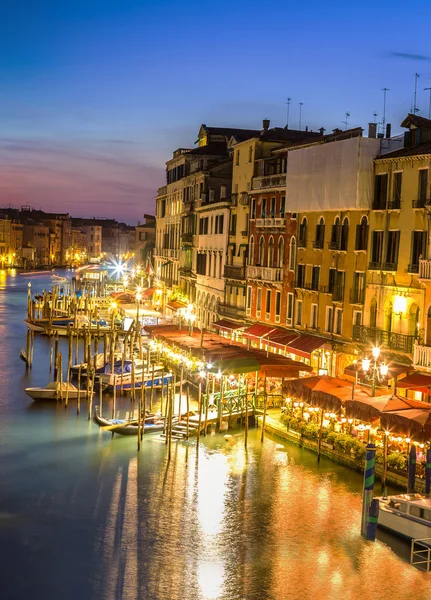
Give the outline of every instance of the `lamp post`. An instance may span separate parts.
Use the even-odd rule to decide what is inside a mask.
[[[140,303],[142,296],[141,292],[139,288],[137,288],[137,291],[135,297],[136,297],[137,309],[137,320],[139,324],[139,313]]]
[[[377,363],[380,355],[380,348],[376,346],[372,348],[372,360],[369,358],[364,358],[362,361],[362,369],[368,379],[371,379],[372,391],[372,398],[375,394],[376,381],[381,382],[387,375],[389,370],[388,366],[384,363]]]
[[[194,323],[196,319],[196,316],[193,311],[194,311],[194,306],[193,304],[189,304],[186,311],[184,313],[184,317],[188,325],[188,333],[191,337],[193,334],[193,329]]]

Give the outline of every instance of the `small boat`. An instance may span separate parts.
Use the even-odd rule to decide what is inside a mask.
[[[96,371],[95,378],[96,383],[99,383],[101,378],[103,387],[121,389],[129,391],[132,387],[133,374],[132,373],[132,360],[128,359],[123,362],[121,359],[114,362],[114,371],[112,374],[112,364],[108,363]],[[139,359],[133,359],[135,364],[134,373],[134,382],[136,390],[142,387],[151,387],[153,381],[153,387],[157,388],[162,386],[162,366],[158,364],[155,368],[154,377],[154,381],[152,379],[152,372],[148,373],[145,372],[145,362]],[[167,385],[172,380],[172,373],[166,373],[163,377],[163,385]]]
[[[51,320],[46,318],[36,319],[26,319],[25,321],[29,329],[36,332],[42,333],[46,332],[47,329],[51,329],[57,327],[63,327],[67,330],[68,325],[74,325],[74,319],[69,317],[55,317]]]
[[[66,277],[61,276],[54,274],[53,273],[52,277],[55,281],[62,282],[66,282],[68,281]]]
[[[431,498],[421,494],[402,494],[386,497],[379,497],[379,507],[378,526],[389,530],[401,537],[409,539],[416,539],[431,538]]]
[[[65,398],[67,393],[68,399],[78,399],[78,388],[71,384],[64,381],[61,385],[56,382],[52,382],[43,387],[26,388],[25,391],[28,396],[34,400],[57,400],[60,396],[60,391],[63,398]],[[79,394],[84,398],[86,394],[86,390],[80,390]]]
[[[117,433],[121,435],[138,435],[138,425],[137,420],[115,419],[108,419],[98,414],[98,410],[95,410],[94,419],[101,427],[110,426],[114,426],[116,427],[110,430],[111,433]],[[146,416],[143,429],[145,434],[150,433],[162,432],[164,428],[164,420],[160,417],[156,415]]]

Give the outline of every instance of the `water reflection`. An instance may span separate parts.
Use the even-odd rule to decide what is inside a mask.
[[[359,537],[361,476],[323,459],[318,467],[315,456],[289,445],[283,452],[269,436],[261,446],[259,433],[251,431],[247,452],[240,433],[227,440],[220,436],[202,437],[198,456],[194,442],[175,444],[168,462],[164,442],[152,436],[145,436],[141,453],[136,452],[136,439],[109,435],[88,420],[85,401],[80,415],[76,415],[76,404],[32,404],[23,393],[24,386],[45,384],[49,379],[49,340],[36,338],[34,369],[27,373],[17,355],[26,331],[22,320],[26,299],[26,280],[21,276],[3,278],[4,291],[0,294],[0,330],[4,335],[0,350],[0,474],[3,492],[0,496],[0,560],[9,569],[2,585],[2,597],[20,600],[35,597],[48,599],[161,600],[217,600],[343,599],[429,599],[431,587],[430,577],[411,568],[382,543],[366,543]],[[118,399],[117,409],[124,414],[131,409],[129,398]],[[48,288],[48,281],[42,277],[34,287]],[[106,396],[103,410],[110,411],[110,398]]]

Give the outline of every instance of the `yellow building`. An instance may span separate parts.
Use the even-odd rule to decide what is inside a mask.
[[[375,344],[391,350],[398,355],[400,360],[411,359],[418,368],[431,369],[431,317],[430,220],[430,209],[431,121],[415,115],[408,115],[401,125],[407,129],[403,149],[375,158],[374,196],[370,215],[369,260],[366,290],[364,324],[355,331],[355,339],[369,346]]]

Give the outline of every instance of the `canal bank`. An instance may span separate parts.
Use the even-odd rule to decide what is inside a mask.
[[[273,416],[266,414],[264,427],[267,432],[281,439],[288,441],[317,455],[319,450],[319,446],[318,442],[305,438],[302,434],[294,430],[288,428],[278,419]],[[356,458],[350,453],[336,451],[333,445],[322,441],[319,453],[333,461],[357,472],[363,472],[364,466],[364,461]],[[407,475],[388,468],[386,475],[386,481],[391,484],[406,491],[408,482]],[[425,479],[416,476],[415,483],[415,491],[418,493],[425,493]],[[376,478],[381,480],[383,473],[383,467],[377,463],[375,468]],[[258,415],[256,418],[258,427],[262,427],[263,417]]]

